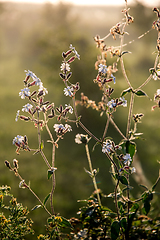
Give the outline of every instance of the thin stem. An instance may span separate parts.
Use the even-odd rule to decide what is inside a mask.
[[[88,144],[85,144],[85,147],[88,161],[91,174],[92,173],[93,174],[93,170],[91,160],[89,151]],[[98,190],[95,176],[94,175],[92,176],[94,187],[96,191],[98,201],[100,206],[102,206],[99,193]]]
[[[122,72],[124,76],[124,77],[126,80],[130,88],[132,89],[131,83],[130,82],[127,76],[124,65],[123,58],[122,56],[120,59],[120,60]]]
[[[52,135],[47,123],[46,115],[44,112],[45,126],[47,131],[50,137],[51,141],[53,145],[52,150],[52,169],[54,169],[55,163],[55,143]],[[53,171],[52,178],[52,187],[50,196],[50,200],[51,210],[52,214],[54,214],[53,199],[53,196],[55,188],[56,183],[55,180],[55,171]]]
[[[136,90],[137,92],[137,90],[142,88],[143,87],[147,84],[148,84],[148,83],[152,78],[152,74],[150,74],[150,75],[143,84],[139,86]]]
[[[26,185],[26,183],[18,172],[17,170],[15,173],[15,174],[22,182],[23,180],[23,186],[29,190],[36,198],[40,203],[49,215],[52,216],[52,215],[48,210],[40,199],[36,194],[30,187],[27,183]],[[14,169],[11,170],[14,171]]]
[[[101,143],[101,141],[88,130],[78,118],[78,115],[75,103],[75,97],[72,97],[74,111],[77,122],[84,130],[85,132],[89,134],[89,136],[90,136],[96,140],[96,141]]]
[[[104,140],[105,136],[106,136],[109,125],[110,120],[110,116],[111,115],[107,114],[108,119],[107,120],[105,128],[102,139],[102,143]]]
[[[127,139],[118,127],[112,118],[111,116],[110,120],[113,125],[119,133],[124,139]]]
[[[131,96],[130,103],[129,111],[127,125],[126,136],[127,140],[129,137],[129,133],[131,124],[131,120],[133,109],[134,98],[134,94],[135,93],[131,92]]]
[[[119,180],[118,180],[116,185],[115,188],[115,205],[116,207],[118,220],[120,221],[120,217],[118,205],[117,196],[117,191],[119,184]]]
[[[53,195],[55,188],[56,183],[55,178],[55,171],[53,171],[52,180],[52,185],[53,183],[52,187],[50,201],[51,206],[51,210],[52,214],[54,214],[53,201]],[[55,143],[53,143],[52,156],[52,165],[53,169],[54,167],[55,163],[54,165],[55,159]]]
[[[51,166],[48,161],[42,149],[40,149],[40,153],[45,162],[49,169],[51,169]]]
[[[136,89],[136,90],[140,89],[146,85],[147,83],[148,85],[148,83],[151,79],[152,78],[152,74],[150,74],[150,75],[147,79],[141,86]],[[157,54],[154,65],[154,68],[155,70],[158,62],[159,56],[159,54]]]

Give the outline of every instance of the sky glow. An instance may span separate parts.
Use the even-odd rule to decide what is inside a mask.
[[[113,6],[125,5],[125,0],[63,0],[60,2],[66,3],[70,3],[78,5],[115,5]],[[1,2],[16,2],[23,3],[21,2],[30,3],[38,3],[36,4],[43,3],[48,3],[46,2],[53,3],[57,3],[60,1],[58,0],[8,0],[1,0]],[[160,5],[160,0],[143,0],[139,1],[149,6],[154,7],[158,7],[156,6]],[[128,5],[134,3],[134,0],[128,0]]]

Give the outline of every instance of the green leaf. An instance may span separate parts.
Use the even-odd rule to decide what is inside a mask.
[[[126,153],[129,153],[131,157],[132,159],[136,151],[136,144],[135,143],[128,140],[126,142]]]
[[[126,218],[122,218],[120,222],[121,226],[125,231],[127,227],[127,223]]]
[[[149,201],[145,201],[144,204],[143,209],[142,207],[142,212],[146,215],[149,213],[151,206]]]
[[[111,226],[111,238],[112,240],[116,240],[118,238],[120,230],[120,226],[118,221],[114,221]]]
[[[138,96],[147,96],[147,95],[144,91],[140,90],[138,90],[138,91],[134,93]]]
[[[147,188],[146,186],[142,184],[138,185],[146,189],[147,190],[148,190],[148,186]]]
[[[40,147],[41,151],[44,147],[44,142],[42,140]]]
[[[156,181],[154,185],[152,186],[152,190],[153,192],[156,187],[160,179],[160,176],[159,176]]]
[[[126,155],[124,154],[129,153],[132,159],[136,151],[136,144],[135,143],[130,141],[131,140],[125,140],[119,144],[122,148],[123,154]]]
[[[45,205],[50,196],[50,192],[45,198],[43,204]]]
[[[48,181],[53,174],[53,170],[49,169],[48,172]]]
[[[121,54],[121,56],[127,53],[132,53],[128,51],[123,51]]]
[[[134,203],[131,208],[130,211],[131,212],[136,213],[139,207],[138,203]]]
[[[66,218],[62,217],[59,217],[63,220],[59,222],[59,224],[62,228],[63,227],[73,228],[71,224]]]
[[[126,94],[132,91],[132,90],[133,89],[129,88],[125,90],[121,93],[121,97],[125,96]]]
[[[126,177],[124,176],[119,176],[119,179],[121,183],[127,186],[128,186],[128,181]]]
[[[30,210],[33,211],[43,206],[41,205],[37,205]]]

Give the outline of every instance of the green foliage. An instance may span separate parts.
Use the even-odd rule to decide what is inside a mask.
[[[27,216],[29,213],[28,209],[21,204],[22,203],[17,203],[17,201],[10,192],[10,187],[6,186],[2,186],[1,188],[0,186],[0,239],[4,240],[7,239],[24,240],[26,235],[30,235],[34,234],[34,232],[32,228],[33,221],[32,220],[27,218]],[[8,199],[10,199],[9,201],[8,203]]]

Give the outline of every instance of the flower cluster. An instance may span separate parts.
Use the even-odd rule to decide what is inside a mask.
[[[30,149],[28,145],[28,141],[26,136],[17,135],[13,140],[12,142],[17,148],[16,153],[19,154],[19,150],[22,149],[28,151],[30,151]]]
[[[115,153],[116,150],[121,150],[121,146],[117,145],[115,145],[115,143],[109,139],[108,139],[104,142],[103,143],[102,148],[102,152],[105,153],[106,153],[110,154]]]

